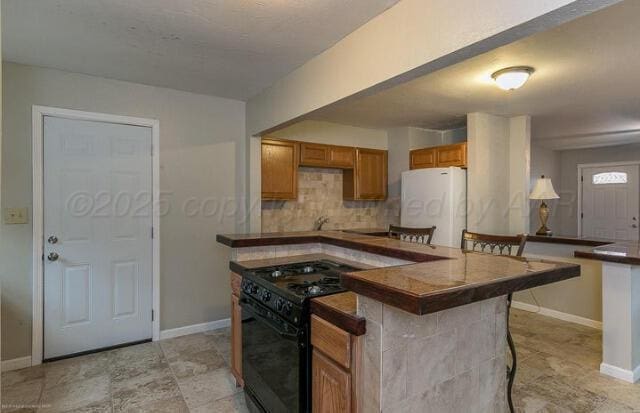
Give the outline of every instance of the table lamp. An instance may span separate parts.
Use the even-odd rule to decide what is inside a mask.
[[[531,199],[538,200],[542,200],[539,211],[539,215],[541,223],[541,226],[535,234],[539,235],[549,236],[553,234],[546,226],[549,214],[549,209],[544,200],[556,199],[560,198],[555,191],[551,179],[545,178],[543,174],[541,178],[537,179],[536,183],[529,197]]]

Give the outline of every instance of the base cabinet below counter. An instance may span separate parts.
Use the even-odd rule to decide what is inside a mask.
[[[323,319],[315,315],[311,315],[311,343],[313,348],[312,361],[312,413],[333,413],[356,412],[360,411],[358,400],[359,375],[361,367],[362,343],[362,336],[354,336]]]
[[[239,301],[240,289],[242,279],[241,275],[231,272],[231,288],[232,292],[231,297],[231,351],[230,370],[235,379],[238,386],[244,386],[242,375],[242,314]]]

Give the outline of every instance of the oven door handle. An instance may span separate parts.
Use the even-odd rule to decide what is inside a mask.
[[[288,332],[284,331],[276,325],[275,326],[272,320],[264,314],[267,310],[261,308],[256,304],[251,303],[245,298],[240,298],[239,302],[243,310],[247,310],[255,318],[261,321],[282,337],[287,338],[293,340],[298,340],[300,337],[300,329],[293,327],[296,332]]]

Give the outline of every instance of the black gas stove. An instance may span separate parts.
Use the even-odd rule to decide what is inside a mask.
[[[360,270],[351,266],[327,260],[312,261],[260,268],[244,271],[241,289],[242,323],[243,378],[245,385],[245,393],[250,399],[250,403],[259,411],[272,413],[287,412],[311,412],[311,352],[309,338],[309,299],[345,291],[341,284],[341,273]]]

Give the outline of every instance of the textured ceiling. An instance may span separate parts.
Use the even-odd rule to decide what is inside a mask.
[[[4,60],[47,67],[231,98],[246,100],[319,53],[325,50],[369,20],[395,4],[399,0],[2,0],[2,50]]]
[[[465,124],[467,113],[478,111],[501,115],[532,114],[533,137],[537,139],[547,139],[547,146],[559,149],[563,146],[591,146],[638,141],[640,132],[640,0],[626,1],[573,21],[546,32],[540,33],[401,85],[362,99],[336,104],[314,114],[312,118],[366,127],[385,128],[399,126],[414,126],[438,129],[446,129]],[[517,91],[505,92],[494,85],[490,77],[495,70],[516,65],[529,65],[535,67],[536,71],[525,86]]]

